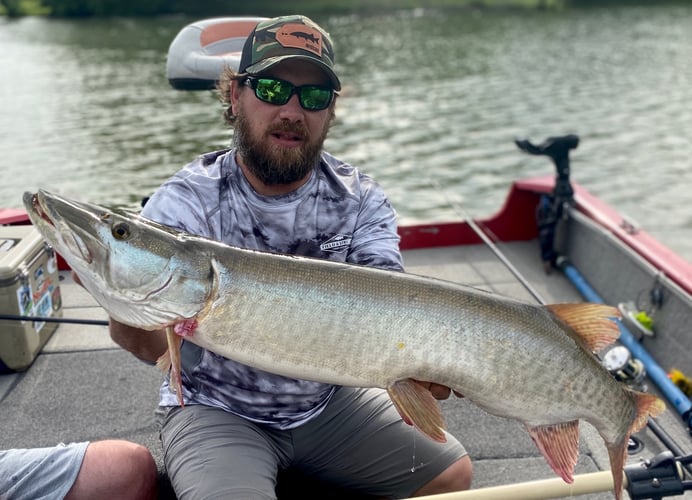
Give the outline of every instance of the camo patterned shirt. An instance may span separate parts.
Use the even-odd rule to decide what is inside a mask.
[[[396,214],[382,190],[376,182],[353,167],[324,152],[309,181],[293,192],[283,196],[267,197],[257,194],[247,181],[235,160],[235,150],[223,150],[202,155],[171,178],[158,189],[144,207],[142,215],[181,231],[214,239],[236,246],[263,251],[293,254],[374,266],[394,270],[403,270],[396,229]],[[188,342],[183,342],[182,357],[184,403],[217,406],[256,422],[282,429],[297,427],[320,413],[333,393],[335,386],[309,381],[292,379],[261,371],[215,354]],[[174,406],[179,403],[166,378],[160,389],[161,406]]]

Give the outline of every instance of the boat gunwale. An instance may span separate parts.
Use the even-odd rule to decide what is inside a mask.
[[[578,184],[572,183],[576,203],[575,208],[601,227],[615,236],[623,245],[628,247],[690,295],[692,295],[692,265],[645,230],[633,227],[619,212]],[[500,210],[488,218],[475,221],[491,238],[498,242],[527,241],[538,237],[538,228],[534,225],[517,227],[512,221],[521,220],[535,220],[534,214],[541,195],[551,194],[556,180],[551,176],[540,176],[518,180],[513,182],[503,205]],[[480,244],[481,240],[467,221],[445,221],[400,226],[399,231],[401,239],[400,248],[404,250],[445,246]]]

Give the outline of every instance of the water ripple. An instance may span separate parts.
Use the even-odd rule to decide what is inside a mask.
[[[539,141],[554,134],[577,133],[583,138],[573,157],[573,179],[631,217],[686,258],[692,261],[692,214],[690,210],[692,139],[692,7],[659,6],[543,12],[439,11],[419,9],[382,16],[342,16],[316,19],[328,28],[337,44],[337,60],[345,85],[327,147],[332,152],[372,174],[385,186],[403,222],[458,219],[461,211],[484,217],[498,209],[513,178],[551,173],[549,161],[521,154],[512,143],[517,136]],[[189,20],[168,18],[151,20],[66,21],[42,19],[0,20],[0,102],[0,159],[4,174],[0,189],[0,206],[20,206],[22,191],[44,187],[100,203],[135,204],[197,153],[227,146],[231,133],[223,126],[220,106],[211,92],[188,93],[171,90],[164,78],[165,54],[171,39]]]

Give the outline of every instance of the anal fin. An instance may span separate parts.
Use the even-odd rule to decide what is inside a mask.
[[[566,483],[573,483],[573,472],[578,459],[579,447],[579,424],[578,420],[568,422],[527,428],[532,439],[554,472],[560,476]]]
[[[402,379],[394,382],[387,387],[387,391],[393,403],[406,422],[412,424],[423,433],[436,442],[446,442],[445,425],[439,404],[430,391],[422,385],[411,379]]]

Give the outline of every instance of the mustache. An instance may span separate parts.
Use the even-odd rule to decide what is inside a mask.
[[[267,134],[282,133],[289,133],[297,136],[301,140],[305,140],[310,138],[310,134],[309,131],[305,125],[301,123],[283,121],[275,124],[267,128]]]

